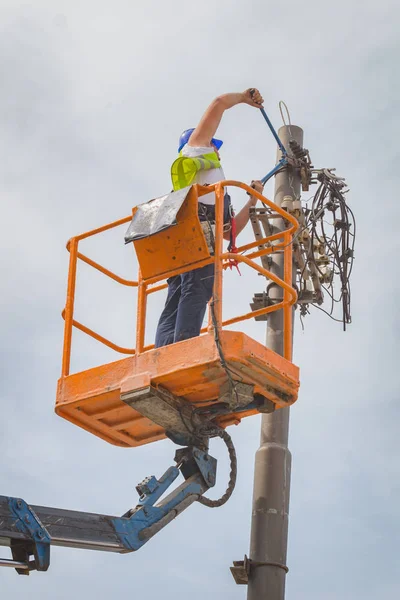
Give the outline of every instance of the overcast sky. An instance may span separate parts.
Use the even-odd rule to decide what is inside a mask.
[[[351,190],[348,198],[359,223],[353,284],[353,323],[346,332],[319,312],[307,318],[304,333],[296,323],[295,361],[301,368],[301,394],[291,413],[290,448],[293,454],[287,585],[287,600],[390,600],[400,596],[399,565],[399,287],[398,262],[399,184],[399,78],[398,3],[348,0],[271,3],[260,0],[182,2],[162,0],[97,2],[0,0],[0,59],[1,337],[0,494],[22,497],[32,503],[120,515],[136,502],[135,484],[151,473],[159,476],[172,463],[175,447],[168,441],[129,450],[116,448],[54,415],[55,387],[60,372],[63,323],[60,314],[64,304],[68,259],[64,244],[70,236],[129,214],[132,206],[170,190],[169,171],[181,130],[194,126],[209,102],[218,94],[257,86],[263,93],[267,112],[278,127],[281,123],[277,103],[284,98],[290,109],[292,122],[302,127],[315,167],[336,167],[338,174],[346,177]],[[39,600],[131,597],[147,599],[244,599],[247,590],[234,584],[228,566],[248,552],[254,455],[259,443],[259,417],[254,417],[231,430],[239,457],[239,478],[234,496],[226,506],[214,511],[196,504],[137,553],[123,556],[54,548],[50,572],[21,578],[12,570],[0,570],[1,598]],[[245,181],[264,176],[275,162],[275,144],[258,112],[243,104],[225,115],[219,134],[224,139],[223,162],[227,177]],[[78,284],[77,317],[123,345],[133,345],[133,303],[130,293],[82,269]],[[87,248],[89,253],[127,276],[132,272],[132,253],[122,244],[123,231]],[[227,273],[226,314],[247,306],[254,292],[263,290],[260,277],[245,286],[236,273]],[[75,371],[115,357],[81,335],[75,335],[73,365]],[[161,296],[150,305],[149,330],[150,341],[162,303]],[[262,341],[264,324],[250,323],[245,330]],[[224,449],[215,444],[214,451],[225,466]],[[241,194],[232,195],[237,209],[245,199]],[[227,470],[221,468],[219,492]]]

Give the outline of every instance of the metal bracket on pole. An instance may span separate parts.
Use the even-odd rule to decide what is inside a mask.
[[[280,568],[284,570],[286,573],[289,571],[288,566],[273,562],[264,562],[256,561],[249,559],[246,554],[243,561],[233,561],[233,567],[230,567],[231,572],[235,580],[236,584],[241,585],[247,585],[253,569],[262,566],[270,566]]]

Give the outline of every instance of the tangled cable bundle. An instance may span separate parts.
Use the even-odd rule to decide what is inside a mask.
[[[318,189],[311,200],[311,206],[304,209],[306,220],[306,228],[311,236],[306,255],[306,264],[313,264],[319,276],[322,289],[329,295],[331,305],[329,310],[324,310],[317,304],[313,304],[333,319],[342,322],[344,330],[351,321],[350,302],[351,302],[350,277],[353,265],[356,228],[354,214],[345,200],[346,186],[344,179],[338,177],[330,170],[324,169],[317,172]],[[300,290],[306,284],[302,272],[298,273]],[[335,315],[335,307],[340,304],[342,308],[342,315],[339,320]],[[302,305],[302,315],[309,313],[308,305]],[[337,276],[341,285],[336,286]]]

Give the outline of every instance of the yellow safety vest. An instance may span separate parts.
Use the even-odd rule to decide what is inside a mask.
[[[171,178],[174,191],[179,190],[192,184],[197,174],[201,170],[207,170],[220,168],[221,164],[216,153],[212,152],[196,157],[184,157],[181,152],[179,156],[171,166]]]

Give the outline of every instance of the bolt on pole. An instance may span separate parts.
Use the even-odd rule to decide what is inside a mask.
[[[247,600],[284,600],[287,568],[286,564],[287,552],[291,464],[291,456],[288,446],[288,439],[290,408],[284,408],[270,414],[262,414],[260,446],[256,453],[251,527],[250,554],[251,565],[248,586]],[[284,196],[291,196],[295,199],[300,197],[300,176],[289,167],[275,176],[275,187],[274,202],[280,206]],[[278,311],[268,314],[266,346],[278,354],[283,355],[283,311]],[[285,148],[289,148],[289,140],[293,139],[303,146],[303,131],[299,126],[282,126],[277,133]],[[273,260],[270,270],[283,279],[283,253],[278,253],[273,256]],[[275,285],[269,286],[269,297],[274,301],[282,298],[282,289]],[[281,230],[285,226],[281,220],[274,220],[274,227]],[[278,148],[278,161],[282,157]]]

